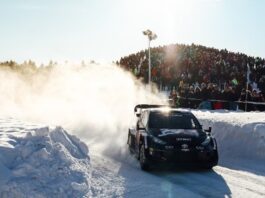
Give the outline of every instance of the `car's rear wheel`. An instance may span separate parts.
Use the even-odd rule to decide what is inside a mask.
[[[148,161],[146,157],[146,155],[144,145],[141,145],[140,150],[139,158],[140,164],[141,169],[145,171],[149,170],[150,166],[149,167]]]
[[[128,143],[129,151],[132,155],[133,152],[132,145],[132,138],[130,134],[128,136]]]

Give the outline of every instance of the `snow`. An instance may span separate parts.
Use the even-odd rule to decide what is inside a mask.
[[[260,167],[265,167],[265,112],[240,112],[218,111],[192,111],[200,120],[204,128],[212,127],[212,134],[217,140],[220,162],[221,165],[228,166],[233,162],[240,163],[252,162],[248,165],[250,166],[253,164],[257,166],[260,165]]]
[[[108,144],[113,140],[112,133],[106,134],[100,143],[110,145],[108,152],[101,153],[97,148],[98,137],[88,134],[92,143],[89,156],[87,144],[90,142],[84,143],[75,136],[69,134],[61,127],[54,127],[23,122],[12,118],[0,119],[0,197],[110,197],[173,197],[177,194],[185,197],[265,197],[265,173],[265,113],[253,112],[205,111],[191,110],[198,117],[204,128],[212,127],[212,134],[217,139],[220,159],[219,164],[213,171],[183,170],[165,170],[148,173],[141,171],[137,160],[124,151],[126,147],[126,131],[117,127],[119,133],[115,133],[116,142],[121,142],[125,144]],[[81,137],[81,139],[87,139],[87,128]]]
[[[14,119],[0,119],[0,193],[0,198],[11,197],[81,197],[89,196],[90,190],[90,181],[91,169],[87,146],[74,136],[70,135],[61,127],[51,127],[29,124],[18,121]]]
[[[204,111],[192,110],[197,116],[206,129],[211,125],[213,135],[217,139],[220,158],[219,165],[211,171],[187,170],[176,170],[156,171],[148,173],[141,171],[137,160],[129,154],[126,143],[128,132],[128,127],[135,123],[133,109],[136,104],[143,103],[159,104],[166,98],[163,94],[151,93],[149,87],[145,87],[130,74],[117,67],[108,65],[91,65],[87,67],[67,67],[63,65],[53,69],[49,74],[40,73],[27,79],[15,72],[0,71],[0,110],[0,173],[0,197],[117,197],[189,197],[265,197],[265,174],[264,151],[265,113],[254,112]],[[61,126],[63,127],[54,127],[50,125]],[[26,123],[33,122],[38,124]]]
[[[191,110],[199,119],[205,129],[211,126],[213,135],[217,140],[220,160],[219,166],[214,167],[213,171],[188,170],[160,170],[149,173],[145,173],[141,171],[137,160],[130,156],[128,152],[122,152],[124,148],[119,144],[113,144],[108,152],[104,152],[105,155],[91,155],[92,161],[92,192],[95,197],[157,197],[174,197],[178,195],[182,197],[265,197],[265,160],[264,156],[265,146],[264,138],[265,128],[265,113],[259,112],[251,112],[247,113],[243,112],[217,111],[207,111]],[[115,139],[125,142],[127,137],[123,135],[127,131],[120,131],[120,135],[116,135]],[[91,145],[91,153],[94,153],[94,145]],[[111,135],[107,135],[106,139],[112,139]],[[121,152],[113,152],[119,149]]]

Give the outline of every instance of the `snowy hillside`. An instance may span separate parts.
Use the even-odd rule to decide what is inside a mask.
[[[33,197],[81,197],[89,194],[90,188],[89,184],[90,172],[90,160],[88,154],[88,150],[87,146],[75,137],[68,134],[60,127],[52,128],[23,123],[13,119],[0,119],[0,196],[1,198],[20,197]]]

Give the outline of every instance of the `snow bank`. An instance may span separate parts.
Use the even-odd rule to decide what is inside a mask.
[[[251,160],[261,165],[265,166],[265,112],[240,112],[218,111],[192,111],[198,117],[204,128],[212,127],[212,134],[216,137],[218,145],[220,159],[220,163],[225,163],[229,160]]]
[[[4,120],[0,120],[0,198],[11,197],[35,197],[84,197],[89,196],[90,190],[89,180],[90,176],[90,162],[88,154],[88,149],[85,144],[75,137],[70,135],[60,127],[51,128],[49,127],[43,127],[22,123],[12,119]]]

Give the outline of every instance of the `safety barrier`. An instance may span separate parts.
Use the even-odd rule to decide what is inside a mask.
[[[178,96],[175,100],[172,101],[173,105],[183,108],[189,108],[198,109],[199,107],[202,109],[210,109],[214,110],[221,109],[234,110],[253,111],[265,111],[265,102],[242,101],[234,101],[218,100],[214,99],[204,100],[195,98],[191,98],[181,97]],[[210,104],[209,108],[203,108],[203,105],[200,106],[200,103],[201,105],[203,101],[205,101],[209,102],[208,105]]]

